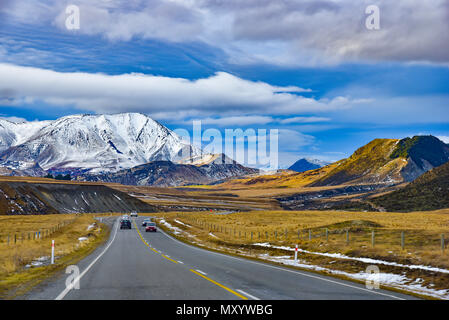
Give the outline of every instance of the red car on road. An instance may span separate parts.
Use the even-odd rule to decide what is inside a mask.
[[[157,232],[157,228],[155,223],[154,222],[150,222],[146,224],[146,226],[145,231],[148,232]]]

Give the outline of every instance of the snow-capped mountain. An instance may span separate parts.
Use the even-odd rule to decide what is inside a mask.
[[[153,161],[160,160],[176,161],[180,159],[201,156],[201,150],[184,142],[181,137],[147,116],[139,113],[124,113],[111,115],[76,115],[68,116],[52,121],[13,123],[0,119],[0,162],[5,166],[20,170],[36,165],[45,170],[54,171],[84,170],[90,173],[111,172],[132,167]]]

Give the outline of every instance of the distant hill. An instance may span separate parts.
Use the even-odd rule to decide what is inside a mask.
[[[412,181],[426,172],[449,161],[449,146],[444,143],[437,138],[432,136],[416,136],[412,138],[406,138],[401,140],[391,139],[376,139],[355,151],[353,155],[347,159],[341,161],[339,165],[325,176],[312,183],[311,186],[327,186],[345,184],[381,183],[386,184],[392,184]]]
[[[403,212],[414,211],[435,210],[445,208],[449,208],[449,162],[444,164],[425,173],[414,181],[402,189],[370,200],[372,202],[388,211],[396,211]]]
[[[297,172],[303,172],[320,168],[324,166],[330,164],[327,162],[315,159],[302,158],[297,161],[291,166],[287,169]]]

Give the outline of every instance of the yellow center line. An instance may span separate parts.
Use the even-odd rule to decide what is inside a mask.
[[[207,280],[233,294],[244,300],[248,300],[248,298],[229,288],[219,283],[200,273],[192,269],[190,269],[190,271]],[[159,253],[158,251],[151,247],[149,245],[144,239],[137,226],[134,220],[133,222],[138,233],[143,243],[149,247],[152,250],[157,253]],[[178,262],[174,260],[163,254],[160,255],[171,262],[178,264]]]
[[[190,269],[190,271],[205,279],[222,288],[235,295],[244,300],[248,300],[248,298],[227,287],[217,282],[202,274],[192,269]]]
[[[163,254],[161,254],[163,257],[177,264],[178,264],[178,262],[174,260]]]
[[[145,240],[142,235],[137,226],[136,222],[134,220],[133,222],[135,227],[143,243],[152,250],[156,253],[160,253],[155,249],[151,247],[150,246]],[[163,254],[161,254],[162,256],[163,257],[177,264],[178,264],[178,262],[170,258]]]

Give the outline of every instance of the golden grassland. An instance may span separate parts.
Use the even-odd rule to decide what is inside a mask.
[[[218,241],[235,245],[248,245],[259,242],[269,242],[273,244],[292,246],[298,244],[304,249],[323,252],[336,252],[358,256],[371,257],[381,257],[387,260],[409,260],[420,264],[424,263],[435,266],[449,268],[449,249],[443,254],[441,250],[441,234],[449,239],[449,209],[430,212],[397,213],[387,212],[353,212],[331,211],[262,211],[242,212],[224,215],[205,213],[168,212],[155,214],[178,227],[183,226],[176,223],[175,219],[186,223],[192,226],[188,231],[193,233],[202,240],[212,244]],[[402,249],[401,232],[404,232],[404,249]],[[374,248],[372,244],[372,234],[374,230]],[[347,243],[346,231],[348,231],[349,243]],[[211,236],[210,232],[219,238]]]
[[[26,291],[64,266],[78,261],[87,255],[106,239],[109,233],[108,228],[97,222],[92,214],[63,214],[57,215],[11,216],[0,216],[0,233],[7,234],[19,233],[27,234],[36,230],[42,230],[59,224],[68,223],[46,238],[35,240],[29,240],[26,236],[24,241],[19,240],[16,244],[0,242],[0,298],[11,298]],[[55,240],[55,256],[57,257],[55,265],[28,268],[24,267],[39,257],[51,256],[51,240]],[[79,237],[87,237],[88,240],[80,242]],[[88,231],[88,226],[96,223],[95,227]]]
[[[300,259],[310,264],[333,270],[355,273],[365,272],[368,263],[359,261],[322,256],[314,253],[338,253],[352,257],[364,257],[400,263],[406,265],[425,265],[449,269],[449,250],[447,244],[444,252],[441,248],[441,233],[449,239],[449,209],[430,212],[395,213],[377,212],[305,211],[259,211],[235,213],[226,215],[193,212],[169,212],[152,214],[158,223],[162,217],[172,225],[182,230],[182,234],[172,234],[178,239],[203,245],[213,250],[256,258],[260,255],[281,256],[290,255],[292,259],[293,252],[280,249],[257,246],[256,243],[270,243],[271,245],[292,248],[296,245],[311,253],[300,253]],[[444,290],[449,289],[449,278],[447,274],[380,264],[381,272],[400,274],[414,281],[420,279],[421,285]],[[404,248],[401,242],[402,232],[404,232]],[[159,223],[160,227],[170,232],[163,224]],[[373,247],[372,238],[373,230],[375,234]]]

